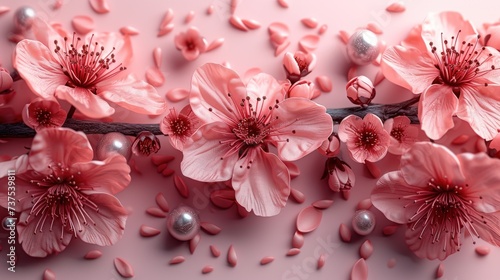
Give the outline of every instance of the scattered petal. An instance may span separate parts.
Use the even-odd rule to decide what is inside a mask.
[[[274,261],[274,257],[270,256],[265,256],[267,257],[263,257],[260,261],[261,266],[262,265],[266,265]]]
[[[387,265],[388,268],[392,268],[395,267],[396,263],[396,259],[392,258],[388,260]]]
[[[10,8],[5,6],[0,6],[0,15],[1,15],[10,11]]]
[[[175,172],[175,170],[169,168],[165,168],[161,173],[164,177],[168,177],[174,174]]]
[[[221,253],[219,249],[215,246],[214,245],[210,245],[210,247],[209,247],[211,252],[213,256],[217,258],[218,257],[219,257]]]
[[[205,274],[212,272],[214,269],[212,266],[206,265],[208,266],[204,266],[202,269],[202,273]]]
[[[283,8],[288,8],[289,6],[288,2],[286,1],[288,0],[279,0],[277,1],[279,5]]]
[[[440,278],[444,276],[444,264],[441,262],[438,266],[436,270],[436,278]]]
[[[85,35],[86,34],[93,30],[95,26],[94,20],[89,16],[83,15],[74,16],[71,22],[73,28],[77,33]]]
[[[170,90],[169,90],[166,95],[166,97],[169,101],[176,102],[183,100],[189,96],[189,91],[185,89],[181,88],[175,88]]]
[[[367,169],[372,176],[372,177],[376,179],[380,178],[382,174],[380,170],[376,164],[372,162],[368,161],[365,161],[365,165]]]
[[[240,17],[233,15],[229,18],[229,23],[234,27],[242,31],[248,31],[248,28],[246,26],[242,21]]]
[[[378,24],[374,22],[371,22],[367,24],[366,29],[367,29],[378,35],[383,34],[383,31],[379,24]]]
[[[298,203],[301,204],[305,201],[305,195],[301,192],[298,190],[294,188],[291,188],[290,196]]]
[[[344,44],[347,44],[349,40],[350,36],[351,35],[347,32],[348,31],[340,30],[338,35],[341,40]]]
[[[214,10],[214,5],[209,5],[209,6],[206,11],[207,15],[209,15],[213,14]]]
[[[248,216],[249,212],[242,206],[238,204],[236,204],[237,206],[238,213],[241,218],[246,218]]]
[[[165,26],[160,28],[158,34],[157,32],[157,37],[160,37],[170,33],[174,28],[174,23],[170,23]]]
[[[165,218],[166,216],[165,212],[161,209],[156,207],[151,207],[147,209],[146,208],[146,213],[152,216],[160,218]]]
[[[164,195],[161,192],[156,195],[155,200],[157,204],[160,208],[162,210],[165,212],[169,212],[169,205]]]
[[[305,52],[311,52],[317,49],[319,42],[320,38],[318,35],[314,34],[308,34],[310,35],[306,35],[299,40],[299,49],[300,49]]]
[[[125,278],[130,278],[134,276],[134,272],[133,269],[129,263],[125,260],[121,258],[118,257],[114,259],[114,264],[115,268],[120,275]]]
[[[372,203],[370,198],[365,198],[367,199],[362,200],[357,204],[356,209],[357,210],[367,210],[372,207]]]
[[[301,23],[305,26],[312,29],[316,28],[318,26],[318,22],[316,18],[303,18],[302,20],[301,18]]]
[[[347,201],[348,199],[349,201],[350,195],[350,189],[342,189],[341,192],[342,198]]]
[[[170,7],[166,12],[160,24],[160,30],[163,29],[172,22],[174,15],[174,13],[172,9]]]
[[[486,143],[484,139],[480,138],[478,138],[476,142],[475,148],[477,153],[486,153],[488,149]]]
[[[248,19],[241,19],[242,23],[249,29],[252,30],[260,28],[261,26],[260,22],[256,21],[258,20]]]
[[[191,254],[193,254],[195,251],[200,241],[202,235],[198,234],[190,240],[189,241],[189,249]]]
[[[152,161],[154,165],[158,166],[165,163],[166,164],[174,160],[175,158],[174,156],[164,155],[154,155],[151,157],[151,161]]]
[[[298,248],[292,248],[287,252],[286,256],[294,256],[300,253],[302,251]]]
[[[294,163],[289,161],[284,161],[284,162],[288,169],[290,174],[291,179],[298,177],[300,174],[300,170],[298,166]]]
[[[185,25],[186,24],[188,24],[194,19],[195,13],[195,12],[191,10],[186,16],[184,20]]]
[[[230,245],[229,250],[228,248],[227,258],[227,262],[228,262],[230,266],[235,267],[237,264],[237,257],[236,252],[233,246],[234,245]]]
[[[140,230],[140,235],[144,237],[152,237],[157,235],[160,234],[161,231],[160,230],[149,226],[143,225],[141,225]]]
[[[323,34],[328,30],[328,26],[325,24],[323,24],[323,26],[322,24],[318,30],[318,35],[322,35]]]
[[[397,230],[400,227],[397,225],[387,225],[389,226],[385,226],[382,230],[383,235],[386,236],[390,236],[394,234]]]
[[[220,208],[225,209],[231,207],[235,202],[234,190],[218,190],[214,191],[213,191],[210,195],[210,199],[213,204]]]
[[[325,254],[321,254],[319,258],[318,257],[317,268],[318,270],[322,268],[324,266],[326,259],[326,258]]]
[[[201,222],[200,227],[201,225],[201,229],[205,231],[207,233],[212,235],[216,235],[219,234],[222,229],[214,224],[206,222]]]
[[[287,25],[283,23],[279,22],[274,22],[270,24],[268,28],[268,32],[270,36],[277,33],[286,34],[287,37],[289,33],[289,29]]]
[[[322,212],[312,206],[308,206],[300,211],[297,217],[296,223],[296,227],[299,232],[305,233],[310,232],[316,229],[320,224],[322,217]]]
[[[470,138],[470,136],[466,134],[465,134],[457,136],[455,139],[452,140],[451,144],[454,145],[461,145],[466,143]]]
[[[351,280],[367,280],[368,278],[368,269],[365,260],[362,258],[360,258],[354,265],[351,272]]]
[[[233,14],[235,13],[236,9],[239,4],[241,0],[231,0],[230,5],[230,13]]]
[[[318,200],[312,203],[313,208],[314,207],[321,210],[329,208],[333,203],[333,200]]]
[[[89,2],[92,8],[96,13],[101,14],[108,13],[110,10],[108,4],[106,0],[89,0]]]
[[[221,37],[211,42],[208,46],[206,50],[206,52],[208,52],[218,48],[223,44],[225,39]]]
[[[391,4],[387,7],[386,6],[386,11],[393,13],[400,13],[405,11],[406,9],[406,8],[403,2],[398,1]]]
[[[163,74],[159,68],[157,67],[151,67],[146,70],[146,79],[148,83],[155,87],[159,87],[163,85],[165,81],[165,78]]]
[[[183,256],[176,256],[172,258],[169,262],[169,264],[173,265],[178,264],[179,264],[185,261],[185,257]]]
[[[297,248],[301,249],[304,244],[304,237],[302,233],[298,231],[296,231],[292,239],[292,246],[293,248]]]
[[[99,250],[93,250],[88,252],[84,255],[84,256],[85,259],[89,260],[96,259],[102,256],[102,252]]]
[[[43,274],[43,280],[56,280],[56,276],[54,272],[53,271],[49,269],[45,269],[45,270]]]
[[[351,241],[352,235],[350,228],[348,227],[343,223],[341,223],[339,227],[339,233],[340,237],[343,242],[348,243]]]
[[[133,159],[133,158],[129,160],[129,165],[131,169],[131,170],[140,175],[142,175],[142,171],[139,168],[135,159]]]
[[[125,27],[121,27],[119,30],[122,35],[137,35],[139,34],[139,30],[134,27],[130,26],[123,26]]]
[[[289,40],[286,40],[285,42],[276,47],[275,54],[274,53],[275,57],[280,56],[282,52],[286,50],[289,46],[291,44]]]
[[[182,197],[187,198],[189,197],[189,190],[183,179],[178,175],[176,174],[174,174],[174,185],[179,193]]]
[[[315,80],[318,87],[321,91],[326,93],[331,92],[333,88],[333,84],[331,80],[331,79],[326,76],[322,75],[323,76],[317,76]]]
[[[156,47],[153,51],[153,58],[155,65],[157,68],[161,68],[162,60],[162,51],[160,47]]]
[[[367,240],[363,242],[360,247],[359,250],[360,257],[361,257],[366,260],[367,259],[372,255],[374,249],[373,246],[372,242],[369,240]]]
[[[476,254],[480,256],[485,256],[489,254],[491,250],[490,247],[482,245],[481,246],[477,246],[475,249]]]

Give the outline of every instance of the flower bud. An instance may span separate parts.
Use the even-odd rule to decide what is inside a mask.
[[[293,54],[289,52],[285,53],[283,60],[283,65],[285,69],[287,77],[293,85],[295,83],[307,75],[312,71],[316,64],[316,56],[312,53],[306,53],[298,51]]]
[[[157,153],[160,149],[161,148],[161,144],[158,138],[152,133],[148,131],[142,131],[136,138],[132,144],[132,152],[137,156],[148,156],[153,153]]]
[[[288,89],[287,93],[288,97],[301,97],[309,99],[311,99],[316,96],[319,95],[319,91],[312,82],[304,80],[301,80],[291,85]]]
[[[328,178],[328,184],[331,189],[336,192],[346,192],[350,190],[354,186],[355,182],[355,175],[354,173],[348,164],[336,157],[326,159],[325,168],[323,178]]]
[[[321,145],[318,149],[319,152],[324,155],[328,157],[334,157],[339,154],[340,148],[340,141],[337,135],[336,134],[332,134],[327,140],[323,141]]]
[[[350,101],[354,104],[359,105],[365,107],[370,104],[370,103],[375,96],[376,95],[376,91],[370,79],[365,76],[359,76],[353,78],[347,83],[346,88],[347,96]]]
[[[1,67],[0,68],[0,93],[4,92],[5,91],[10,90],[13,84],[13,80],[9,72],[5,69]]]

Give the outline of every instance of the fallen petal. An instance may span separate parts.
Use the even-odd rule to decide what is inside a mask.
[[[298,248],[292,248],[287,252],[286,256],[294,256],[300,253],[302,251]]]
[[[213,191],[210,195],[210,199],[213,204],[220,208],[225,209],[226,209],[230,207],[234,204],[235,200],[234,191],[230,190],[215,190],[217,191]]]
[[[201,222],[200,226],[202,230],[203,230],[207,233],[213,235],[217,235],[222,229],[219,227],[211,223],[205,222]]]
[[[381,173],[380,169],[378,167],[375,163],[369,161],[365,161],[365,165],[367,169],[372,176],[372,177],[376,179],[380,178],[382,174]]]
[[[157,235],[161,232],[160,230],[149,226],[143,225],[141,225],[140,230],[140,235],[144,237],[152,237]]]
[[[287,25],[283,23],[279,22],[272,22],[268,27],[268,31],[269,35],[272,35],[276,33],[280,33],[285,34],[288,36],[289,32],[289,29]]]
[[[312,205],[316,208],[321,210],[329,208],[333,203],[333,200],[318,200],[312,203]]]
[[[230,245],[229,250],[228,248],[227,258],[227,262],[228,262],[230,266],[235,267],[237,264],[237,257],[236,252],[233,246],[234,245]]]
[[[213,256],[217,258],[218,257],[219,257],[221,253],[219,249],[213,245],[209,245],[211,246],[209,247],[211,252]]]
[[[190,240],[189,241],[189,249],[191,254],[193,254],[195,251],[200,241],[202,235],[198,234]]]
[[[314,34],[310,34],[303,37],[299,40],[299,47],[302,51],[307,52],[311,52],[317,49],[319,42],[320,38],[318,35]]]
[[[95,26],[94,21],[90,16],[89,16],[84,15],[74,16],[71,22],[73,28],[77,33],[85,35],[86,34],[93,30]]]
[[[386,236],[390,236],[394,234],[397,230],[400,227],[397,225],[387,225],[389,226],[385,226],[382,230],[383,235]]]
[[[292,239],[292,246],[293,248],[297,248],[301,249],[304,244],[304,237],[302,233],[298,231],[296,231]]]
[[[352,236],[352,234],[350,228],[348,227],[343,223],[341,223],[339,227],[339,234],[342,241],[346,243],[350,243]]]
[[[106,0],[89,0],[89,2],[92,8],[96,13],[101,14],[108,13],[110,10],[108,4]]]
[[[444,276],[444,264],[442,263],[440,263],[437,268],[436,271],[436,278],[440,278]]]
[[[187,198],[189,197],[189,190],[183,179],[178,175],[176,174],[174,174],[174,185],[179,193],[182,197]]]
[[[299,232],[305,233],[310,232],[316,229],[320,224],[322,217],[322,212],[312,206],[308,206],[300,211],[297,217],[296,223],[296,227]]]
[[[392,258],[388,260],[387,265],[388,268],[394,268],[396,264],[396,260],[393,258]]]
[[[157,166],[164,163],[168,163],[174,160],[175,158],[174,156],[164,155],[154,155],[151,158],[151,162],[152,160],[153,164]]]
[[[188,24],[194,19],[195,13],[194,11],[190,11],[186,16],[184,20],[184,23],[187,24]]]
[[[159,87],[163,85],[165,81],[165,78],[163,74],[159,68],[157,67],[151,67],[146,70],[146,79],[148,83],[155,87]]]
[[[489,254],[491,250],[490,247],[486,246],[477,246],[475,249],[476,254],[480,256],[485,256]]]
[[[206,11],[207,15],[209,15],[213,14],[214,10],[214,5],[209,5],[209,6]]]
[[[25,36],[21,34],[15,33],[11,34],[9,34],[8,37],[7,37],[10,42],[15,43],[16,43],[16,44],[25,39]]]
[[[5,6],[0,6],[0,15],[1,15],[10,11],[10,8]]]
[[[252,30],[257,29],[261,27],[261,25],[257,20],[249,19],[242,19],[242,23],[249,29]]]
[[[284,51],[288,48],[290,44],[291,44],[289,40],[286,40],[286,41],[277,47],[275,51],[275,57],[279,56]]]
[[[360,258],[354,265],[351,272],[351,280],[367,280],[368,278],[368,269],[365,260],[362,258]]]
[[[305,26],[312,29],[316,28],[318,24],[318,22],[316,18],[303,18],[302,20],[301,18],[301,23]]]
[[[360,247],[359,250],[360,257],[361,257],[366,260],[367,259],[371,256],[374,250],[373,246],[370,240],[367,240],[363,242]]]
[[[121,258],[118,257],[114,259],[114,264],[115,268],[120,275],[125,278],[130,278],[134,276],[134,272],[132,267],[131,266],[128,262]]]
[[[347,44],[349,40],[350,36],[351,35],[347,32],[348,31],[340,30],[338,35],[341,40],[344,44]]]
[[[208,52],[218,48],[223,44],[225,39],[221,37],[211,42],[208,46],[206,50],[206,52]]]
[[[164,195],[161,192],[156,195],[155,200],[157,204],[160,208],[162,210],[165,212],[169,212],[169,205]]]
[[[162,29],[164,28],[172,22],[174,15],[174,13],[172,9],[170,7],[166,12],[160,24],[160,29]]]
[[[134,27],[130,26],[124,26],[126,27],[121,27],[119,30],[122,35],[137,35],[139,34],[139,30]]]
[[[289,171],[291,179],[298,177],[300,174],[300,170],[298,166],[294,163],[289,161],[284,161],[285,164]]]
[[[45,270],[43,274],[43,280],[56,280],[56,276],[54,272],[53,271],[49,269],[45,269]]]
[[[208,266],[204,266],[202,269],[202,273],[205,274],[212,272],[214,269],[212,266],[206,265]]]
[[[96,259],[102,256],[102,252],[98,250],[93,250],[88,252],[84,255],[84,256],[85,259],[89,260]]]
[[[181,263],[185,261],[185,257],[181,256],[176,256],[172,258],[169,262],[169,264],[173,265]]]
[[[153,59],[156,67],[159,68],[161,67],[162,61],[162,51],[160,47],[156,47],[153,51]]]
[[[176,102],[183,100],[188,97],[190,92],[188,90],[181,88],[175,88],[170,90],[169,90],[166,95],[166,97],[169,101]]]
[[[347,76],[347,80],[349,81],[353,78],[357,76],[357,67],[355,66],[351,66],[348,71]]]
[[[248,31],[248,29],[244,23],[242,21],[240,17],[233,15],[229,18],[229,23],[234,27],[242,31]]]
[[[325,24],[323,24],[323,26],[322,24],[318,30],[318,34],[321,35],[325,33],[328,29],[328,26]]]
[[[386,11],[393,13],[400,13],[405,11],[406,9],[406,8],[403,2],[397,2],[390,4],[387,8],[386,6]]]
[[[168,177],[174,174],[175,172],[175,170],[169,168],[165,168],[161,173],[164,177]]]
[[[241,0],[231,0],[230,5],[230,13],[233,14],[235,13],[236,9],[239,4]]]
[[[146,208],[146,213],[152,216],[160,218],[165,218],[166,216],[165,212],[161,209],[156,207],[151,207],[147,209]]]
[[[326,258],[325,254],[321,254],[319,258],[318,257],[317,268],[318,270],[322,268],[324,266],[326,259]]]
[[[274,262],[274,257],[270,256],[265,256],[267,257],[263,257],[260,262],[261,265],[266,265],[272,262],[273,260]]]
[[[367,210],[372,207],[372,203],[370,198],[368,198],[363,200],[362,200],[357,204],[356,209],[357,210]]]
[[[249,212],[242,206],[238,204],[235,205],[237,205],[237,209],[238,213],[241,218],[246,218],[248,216]]]
[[[289,6],[288,2],[286,1],[288,0],[279,0],[277,1],[280,6],[284,8],[288,8]]]
[[[320,76],[317,76],[315,80],[318,87],[321,91],[327,93],[332,91],[333,85],[331,79],[326,76],[322,76],[324,75]]]
[[[367,24],[366,29],[367,29],[378,35],[383,34],[383,31],[379,24],[378,24],[374,22],[371,22]]]
[[[160,37],[170,33],[174,28],[174,23],[170,23],[163,27],[160,27],[158,34],[157,32],[157,37]]]
[[[305,200],[305,195],[301,192],[298,190],[294,188],[291,188],[290,196],[298,203],[300,204],[304,202]]]
[[[488,149],[486,143],[483,138],[478,138],[476,142],[475,148],[477,153],[486,153]]]

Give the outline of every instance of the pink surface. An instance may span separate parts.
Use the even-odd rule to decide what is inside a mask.
[[[140,173],[132,172],[132,183],[118,197],[130,213],[124,236],[116,245],[102,248],[75,240],[61,254],[41,259],[32,258],[24,254],[19,246],[16,251],[18,258],[15,274],[7,271],[7,233],[0,229],[0,279],[41,279],[46,269],[50,269],[58,279],[122,279],[113,265],[116,257],[126,260],[131,266],[137,279],[349,279],[352,267],[360,257],[358,248],[369,238],[374,248],[373,254],[366,260],[368,279],[434,279],[440,262],[417,259],[404,243],[404,231],[401,227],[393,236],[385,237],[382,233],[383,227],[391,224],[380,212],[371,207],[377,218],[377,224],[373,233],[364,237],[353,234],[351,243],[343,243],[338,235],[341,222],[349,226],[358,202],[368,197],[376,181],[365,168],[349,159],[347,151],[343,149],[342,154],[356,173],[356,184],[348,201],[330,190],[325,180],[320,180],[325,158],[318,153],[313,153],[296,162],[300,169],[301,175],[292,180],[292,187],[305,194],[305,200],[301,205],[291,198],[279,215],[268,218],[257,217],[252,214],[242,220],[235,206],[223,211],[210,203],[209,194],[217,185],[209,187],[185,178],[191,194],[183,199],[174,186],[174,176],[162,177],[148,158],[135,158]],[[412,26],[423,21],[428,13],[449,10],[457,10],[477,25],[498,20],[499,4],[493,1],[474,2],[468,1],[403,1],[408,10],[400,14],[389,14],[384,9],[392,2],[359,0],[345,1],[340,4],[329,1],[307,1],[289,0],[289,8],[284,8],[272,0],[240,1],[234,13],[241,18],[257,20],[261,28],[245,32],[237,29],[228,22],[231,13],[230,0],[200,1],[108,0],[110,13],[98,14],[90,7],[88,1],[66,0],[60,9],[52,10],[53,1],[11,1],[1,0],[0,5],[10,7],[11,11],[0,16],[0,61],[5,68],[12,69],[10,59],[15,45],[6,39],[12,28],[12,17],[17,7],[27,4],[33,7],[43,19],[62,23],[65,28],[72,31],[71,20],[78,15],[90,15],[94,20],[96,31],[117,31],[126,25],[135,28],[140,33],[132,37],[134,57],[128,68],[140,78],[145,78],[146,69],[154,66],[153,52],[157,47],[162,49],[161,71],[166,79],[165,84],[157,88],[161,96],[175,88],[189,89],[192,74],[196,68],[208,62],[227,63],[243,77],[247,70],[257,67],[279,79],[285,79],[281,55],[275,57],[266,28],[273,22],[279,21],[288,24],[291,44],[286,51],[296,51],[301,37],[317,33],[320,25],[326,24],[329,28],[320,38],[316,52],[318,60],[317,65],[308,78],[324,75],[333,80],[333,92],[323,94],[315,100],[329,108],[351,106],[345,95],[345,86],[349,63],[345,54],[345,46],[338,37],[340,29],[350,32],[371,22],[379,25],[384,32],[380,37],[390,45],[395,44],[404,38]],[[155,198],[159,192],[163,193],[171,209],[180,205],[189,205],[198,211],[202,221],[214,224],[223,229],[218,235],[210,235],[203,231],[197,248],[191,255],[188,242],[175,241],[166,231],[166,218],[157,218],[147,214],[146,209],[157,206]],[[472,239],[466,238],[461,251],[443,261],[445,279],[498,279],[500,250],[479,240],[474,246]],[[297,214],[316,200],[334,199],[334,204],[322,212],[321,222],[316,230],[304,235],[304,244],[297,255],[285,256],[292,246]],[[196,26],[209,43],[220,38],[225,38],[221,46],[188,63],[174,45],[174,36],[191,26]],[[378,95],[373,102],[382,103],[408,99],[412,95],[384,80],[377,88]],[[30,145],[31,139],[19,139],[0,145],[0,154],[19,155]],[[113,117],[115,121],[159,123],[161,119],[137,115],[118,109]],[[166,137],[162,137],[162,153],[175,156],[175,160],[168,165],[179,175],[182,154],[171,147]],[[169,7],[174,11],[174,30],[165,36],[157,37],[160,24]],[[456,127],[439,142],[448,144],[458,135],[471,132],[469,126],[457,122]],[[384,173],[396,169],[399,157],[389,156],[376,164]],[[161,233],[152,237],[142,237],[139,232],[142,225],[160,229]],[[474,151],[475,137],[464,145],[451,147],[459,151]],[[305,18],[315,18],[319,23],[316,29],[307,28],[300,20]],[[227,260],[228,249],[232,245],[237,258],[236,266],[231,266]],[[85,260],[84,254],[97,249],[104,253],[99,259]],[[371,65],[357,70],[374,79],[377,68]],[[478,256],[474,249],[480,246],[492,247],[487,256]],[[186,261],[172,266],[168,261],[182,255]],[[217,259],[211,253],[210,244],[222,251]],[[274,256],[274,261],[261,266],[261,259]],[[169,105],[180,109],[186,104],[184,100]],[[28,89],[18,82],[15,89],[20,92]],[[206,11],[210,4],[215,8],[213,14],[207,15]],[[324,258],[324,266],[318,270],[318,261]],[[186,24],[186,16],[192,16],[191,10],[195,16]],[[15,101],[24,104],[27,98]],[[0,218],[7,213],[1,209]]]

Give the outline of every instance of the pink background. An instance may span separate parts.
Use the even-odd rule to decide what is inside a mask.
[[[305,194],[307,200],[301,205],[291,199],[279,216],[268,218],[255,217],[251,213],[245,220],[238,217],[235,207],[222,211],[209,202],[209,191],[200,184],[186,178],[192,195],[186,199],[180,197],[173,185],[173,177],[162,177],[148,158],[136,158],[141,174],[132,172],[132,183],[118,197],[131,212],[123,238],[115,246],[103,248],[73,240],[68,248],[57,256],[37,259],[27,256],[17,247],[18,261],[15,273],[8,272],[6,262],[6,233],[0,229],[0,279],[41,279],[44,270],[48,268],[55,272],[57,279],[122,279],[113,266],[113,258],[120,257],[132,264],[137,279],[348,279],[353,263],[359,259],[358,249],[363,240],[370,239],[375,249],[373,254],[367,261],[369,279],[434,279],[439,261],[418,260],[405,246],[403,227],[392,237],[381,236],[382,227],[390,223],[374,208],[378,223],[373,233],[366,237],[354,237],[351,243],[342,243],[337,235],[340,222],[349,225],[357,203],[368,197],[376,181],[360,164],[354,164],[343,150],[344,157],[356,172],[356,185],[348,202],[330,190],[325,181],[320,180],[325,159],[316,152],[297,162],[302,174],[292,181],[292,186]],[[271,0],[242,0],[235,11],[237,16],[260,21],[262,28],[244,33],[228,25],[230,0],[200,1],[147,0],[135,1],[108,0],[111,12],[100,16],[92,10],[87,1],[67,0],[59,10],[51,10],[52,0],[13,1],[0,0],[0,6],[9,6],[11,11],[0,16],[0,60],[4,67],[11,69],[10,58],[15,45],[5,39],[11,30],[14,10],[25,3],[31,5],[42,18],[61,23],[71,31],[70,21],[76,15],[91,15],[96,22],[96,31],[115,31],[124,26],[134,26],[141,34],[132,37],[134,60],[128,68],[139,77],[144,77],[145,69],[153,65],[152,50],[158,46],[163,50],[162,70],[167,82],[157,89],[162,96],[170,89],[179,87],[188,89],[193,70],[207,62],[228,62],[241,76],[250,68],[257,67],[281,80],[285,77],[281,63],[282,55],[275,57],[267,32],[267,25],[278,20],[289,25],[291,44],[287,51],[296,51],[299,38],[318,31],[302,26],[300,19],[313,16],[322,24],[328,24],[328,31],[322,35],[317,51],[318,65],[308,79],[324,74],[333,80],[333,92],[322,94],[316,101],[329,108],[351,106],[345,95],[344,87],[349,66],[344,46],[337,36],[339,30],[352,31],[371,22],[378,23],[383,29],[382,39],[391,45],[401,41],[412,26],[421,22],[429,12],[452,10],[459,11],[477,25],[498,20],[499,3],[491,1],[404,1],[407,11],[400,14],[388,14],[384,9],[391,1],[354,0],[338,2],[289,0],[290,6],[287,10]],[[158,192],[163,192],[172,208],[178,205],[190,205],[199,212],[202,221],[214,223],[223,229],[216,237],[201,232],[201,240],[194,254],[190,254],[187,243],[173,240],[166,231],[166,220],[149,216],[144,210],[156,205],[154,198]],[[498,279],[500,250],[480,241],[476,244],[490,246],[492,250],[488,256],[480,257],[475,254],[473,242],[469,237],[464,243],[463,250],[443,261],[445,269],[444,279]],[[299,255],[291,257],[284,256],[291,247],[291,239],[295,230],[295,219],[299,211],[318,199],[334,199],[334,205],[323,211],[323,218],[318,230],[305,235],[305,243]],[[174,34],[186,30],[190,26],[196,26],[209,42],[221,37],[225,38],[224,44],[218,49],[202,55],[194,62],[186,62],[173,45]],[[377,87],[378,95],[374,102],[393,102],[410,98],[411,94],[385,81]],[[0,144],[0,154],[19,155],[31,144],[30,138]],[[158,27],[168,7],[174,10],[174,31],[165,36],[157,38]],[[160,123],[161,117],[153,119],[119,110],[113,118],[117,121]],[[171,148],[166,138],[161,136],[163,148],[159,153],[173,155],[177,158],[170,166],[180,174],[179,165],[183,155]],[[376,164],[384,173],[397,168],[398,158],[393,155]],[[470,132],[468,125],[457,123],[456,128],[439,142],[447,144],[457,135]],[[141,237],[138,230],[142,224],[161,229],[161,234],[150,238]],[[237,267],[230,267],[226,260],[227,249],[233,243],[238,256]],[[31,97],[23,94],[27,88],[18,82],[16,104],[24,104]],[[95,260],[83,260],[84,254],[93,249],[100,249],[104,256]],[[357,70],[373,79],[377,68],[371,65]],[[465,146],[451,147],[457,151],[473,151],[474,137]],[[168,265],[171,258],[180,254],[187,259],[183,264]],[[209,245],[216,245],[223,252],[219,258],[211,257]],[[325,266],[320,270],[315,269],[319,254],[327,255]],[[262,267],[259,263],[264,256],[275,256],[275,261]],[[205,264],[213,266],[215,271],[205,276],[200,273]],[[190,10],[195,12],[194,20],[186,25],[183,20]],[[387,261],[393,258],[397,261],[394,268],[388,268]],[[216,10],[209,16],[205,11],[211,3]],[[186,100],[169,105],[181,109]],[[6,216],[6,212],[1,210],[0,217]]]

